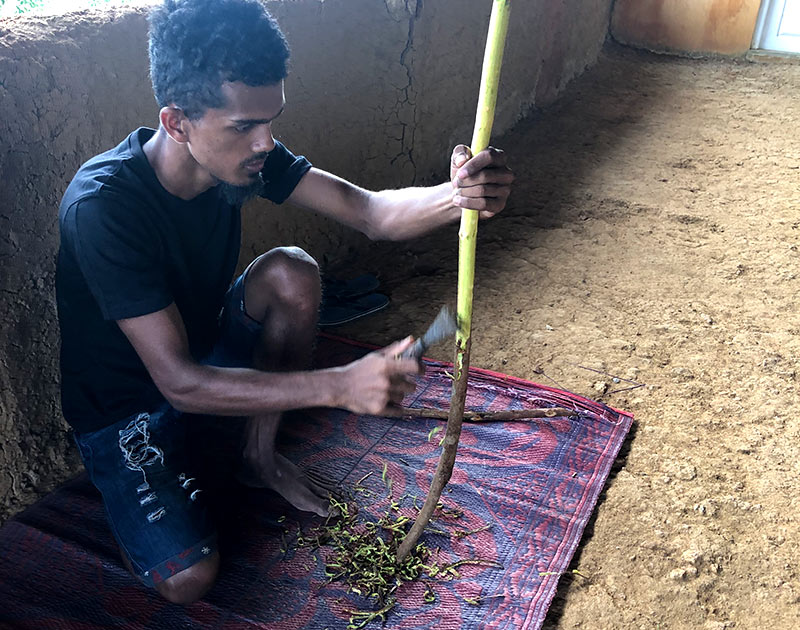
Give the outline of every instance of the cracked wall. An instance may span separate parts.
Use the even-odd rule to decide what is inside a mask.
[[[59,409],[58,334],[53,287],[58,238],[57,209],[60,198],[77,166],[93,155],[114,145],[136,126],[157,124],[157,111],[147,76],[146,19],[142,9],[115,9],[50,17],[25,17],[0,20],[0,296],[0,520],[22,508],[81,468]],[[292,48],[292,67],[286,86],[288,106],[275,129],[277,137],[317,165],[371,189],[437,182],[446,176],[450,151],[455,142],[470,142],[490,3],[485,0],[296,0],[267,4],[286,32]],[[513,4],[494,133],[503,133],[534,107],[551,103],[570,80],[595,61],[608,31],[611,0],[531,0]],[[256,202],[245,208],[242,263],[275,244],[300,244],[319,259],[345,257],[370,245],[366,239],[326,220],[285,207]]]

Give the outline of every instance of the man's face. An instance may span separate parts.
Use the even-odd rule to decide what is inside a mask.
[[[221,89],[227,101],[223,108],[209,108],[199,120],[187,121],[188,148],[197,163],[212,176],[217,183],[222,182],[235,187],[251,187],[260,182],[259,173],[268,154],[275,146],[271,128],[272,121],[282,112],[285,104],[283,82],[264,86],[254,87],[238,82],[225,82]]]

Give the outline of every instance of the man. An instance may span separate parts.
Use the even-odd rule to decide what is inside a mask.
[[[90,476],[102,494],[110,522],[129,570],[172,602],[185,603],[199,599],[215,581],[219,564],[216,535],[187,451],[187,439],[197,426],[193,415],[247,417],[239,478],[249,485],[272,488],[298,509],[327,514],[327,492],[274,449],[281,412],[308,407],[341,407],[357,413],[378,414],[412,390],[418,362],[396,358],[412,342],[409,338],[340,368],[309,370],[320,299],[320,279],[316,262],[298,247],[277,248],[257,257],[231,286],[240,246],[240,206],[252,194],[314,210],[379,239],[408,239],[458,219],[461,207],[475,208],[486,218],[503,209],[513,178],[500,151],[491,149],[468,160],[468,149],[459,145],[453,153],[450,182],[430,187],[372,193],[315,168],[272,138],[272,124],[285,108],[283,81],[287,73],[288,47],[276,24],[256,0],[167,0],[151,14],[150,53],[152,83],[160,109],[158,130],[139,128],[113,149],[84,163],[67,190],[60,208],[61,243],[56,287],[62,336],[62,405]]]

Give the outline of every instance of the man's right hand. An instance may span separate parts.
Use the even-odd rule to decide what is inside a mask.
[[[422,365],[414,358],[399,358],[402,352],[412,345],[414,338],[408,337],[349,364],[343,368],[344,375],[341,406],[355,413],[375,415],[379,415],[392,404],[399,405],[405,395],[414,391],[416,386],[412,377],[422,372]]]

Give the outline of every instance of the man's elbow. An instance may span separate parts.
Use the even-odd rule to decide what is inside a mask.
[[[385,212],[382,213],[372,212],[365,221],[361,231],[372,241],[386,241],[405,240],[403,234],[398,230],[393,217],[391,213]]]
[[[192,402],[193,398],[188,395],[184,396],[179,394],[165,393],[164,396],[171,407],[180,412],[185,413],[202,413],[202,408]]]
[[[394,211],[389,202],[387,195],[385,192],[370,192],[366,200],[366,206],[364,210],[361,214],[362,223],[359,227],[360,231],[366,235],[371,241],[383,241],[398,240],[393,224],[395,220]]]
[[[203,409],[200,399],[202,380],[192,374],[182,374],[174,374],[166,378],[154,379],[159,390],[169,404],[175,409],[181,412],[188,413],[202,413]]]
[[[372,241],[376,242],[381,241],[392,240],[386,229],[378,222],[367,222],[363,227],[361,231]]]
[[[415,231],[411,231],[406,228],[393,225],[390,221],[384,221],[373,226],[369,230],[364,232],[371,241],[405,241],[413,238],[419,235]]]

